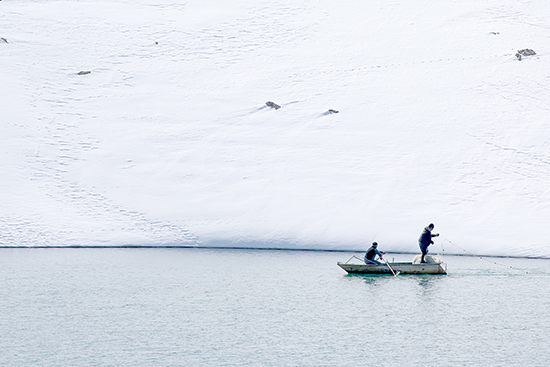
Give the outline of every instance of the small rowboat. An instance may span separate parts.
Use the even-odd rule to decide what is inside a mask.
[[[410,262],[396,262],[387,264],[385,263],[379,265],[369,264],[355,264],[338,262],[337,265],[350,274],[379,274],[383,275],[406,274],[446,274],[446,264],[445,264],[445,269],[438,263],[426,263],[414,264]]]

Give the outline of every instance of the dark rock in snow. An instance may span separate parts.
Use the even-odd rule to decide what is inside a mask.
[[[522,56],[531,56],[536,55],[536,52],[534,50],[530,49],[521,49],[523,50],[518,50],[518,51],[515,55],[520,62],[522,60]]]
[[[523,50],[519,50],[518,53],[524,56],[527,56],[536,55],[536,52],[534,50],[530,49],[521,49]]]
[[[278,109],[282,107],[278,105],[273,102],[269,101],[265,103],[269,107],[273,108],[277,110]]]

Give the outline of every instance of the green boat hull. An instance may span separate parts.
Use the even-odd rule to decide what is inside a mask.
[[[363,264],[354,264],[337,262],[337,264],[348,273],[353,274],[384,274],[393,275],[394,271],[397,274],[446,274],[446,267],[441,266],[446,264],[429,263],[415,264],[408,262],[400,262],[385,264],[376,265],[370,264],[369,265]]]

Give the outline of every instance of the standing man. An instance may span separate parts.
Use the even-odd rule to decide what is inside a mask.
[[[372,246],[366,252],[364,260],[367,265],[372,265],[370,264],[377,265],[381,265],[381,263],[380,262],[375,260],[375,257],[378,255],[381,260],[383,254],[384,256],[385,252],[380,252],[377,248],[378,245],[377,242],[373,242]]]
[[[419,244],[421,251],[422,254],[421,259],[421,263],[425,263],[425,256],[428,252],[428,248],[432,243],[433,245],[432,237],[437,237],[440,235],[438,234],[432,234],[432,232],[434,228],[434,224],[430,223],[427,227],[425,227],[419,239]]]

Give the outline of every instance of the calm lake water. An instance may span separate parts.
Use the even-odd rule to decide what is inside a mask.
[[[445,257],[449,274],[437,276],[370,276],[348,275],[336,265],[336,261],[347,261],[354,253],[251,250],[176,249],[0,249],[0,366],[15,366],[548,366],[550,362],[550,260],[545,260]],[[397,261],[411,261],[412,255],[390,255]]]

